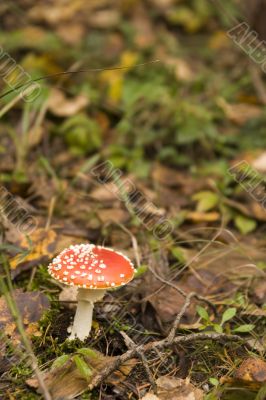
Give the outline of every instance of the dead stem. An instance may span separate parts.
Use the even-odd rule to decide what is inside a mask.
[[[114,361],[109,364],[98,373],[92,380],[89,386],[90,391],[101,383],[112,373],[117,369],[124,363],[130,359],[136,356],[141,352],[142,354],[146,352],[155,348],[158,349],[163,349],[169,346],[168,336],[164,339],[159,341],[153,341],[146,344],[137,346],[129,350],[120,356],[117,357]],[[236,335],[232,335],[213,333],[194,333],[188,335],[176,336],[172,341],[171,345],[178,344],[184,344],[193,342],[199,340],[212,340],[224,342],[225,341],[240,342],[244,340]]]
[[[143,365],[145,369],[151,385],[154,392],[156,395],[157,390],[157,386],[151,371],[149,367],[148,362],[144,353],[142,350],[137,350],[137,354],[141,360]],[[130,349],[136,349],[139,347],[133,341],[125,332],[121,331],[120,330],[120,334],[123,336],[126,346]]]

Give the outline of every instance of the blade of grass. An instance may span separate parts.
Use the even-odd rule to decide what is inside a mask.
[[[2,254],[1,256],[1,263],[4,267],[5,277],[0,276],[0,291],[4,296],[6,300],[7,305],[13,318],[15,322],[20,335],[24,346],[29,358],[31,361],[31,366],[36,375],[37,381],[38,379],[40,389],[43,395],[45,400],[53,400],[46,386],[41,372],[38,366],[38,361],[34,353],[29,339],[25,331],[21,316],[19,311],[15,300],[13,294],[13,287],[9,271],[8,262]]]

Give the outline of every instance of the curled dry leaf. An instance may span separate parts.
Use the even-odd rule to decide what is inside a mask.
[[[37,324],[40,319],[45,311],[49,308],[49,301],[47,297],[42,293],[38,291],[32,292],[24,292],[20,289],[16,289],[13,293],[14,299],[17,305],[20,314],[27,334],[31,336],[34,335],[36,336],[39,335],[38,328]],[[0,299],[0,328],[6,335],[10,336],[15,343],[20,342],[20,337],[16,327],[16,325],[12,315],[9,310],[4,295]]]
[[[217,212],[210,212],[206,213],[202,212],[194,211],[192,212],[188,212],[185,216],[186,219],[189,220],[196,222],[211,222],[218,221],[220,218],[220,214]]]
[[[67,98],[63,92],[58,89],[52,88],[50,96],[48,102],[48,107],[51,112],[55,115],[61,117],[68,117],[74,115],[83,109],[89,104],[89,100],[86,96],[82,94],[70,99]]]

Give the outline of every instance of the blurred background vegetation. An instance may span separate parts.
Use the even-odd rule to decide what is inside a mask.
[[[248,69],[248,60],[235,47],[226,34],[226,30],[234,26],[235,18],[241,18],[241,11],[238,2],[228,1],[226,5],[206,0],[191,1],[171,0],[79,1],[42,1],[18,0],[3,3],[0,8],[1,19],[0,44],[34,78],[70,70],[119,66],[128,67],[122,70],[95,72],[85,72],[48,78],[40,82],[42,89],[40,96],[31,104],[18,103],[2,118],[0,128],[1,180],[27,180],[29,171],[27,161],[34,162],[44,156],[59,171],[67,156],[69,163],[98,153],[101,157],[110,159],[115,165],[140,177],[147,177],[151,167],[151,162],[157,160],[171,166],[187,168],[194,171],[201,167],[219,168],[224,173],[227,160],[234,158],[237,152],[253,150],[265,146],[266,138],[264,133],[265,111],[257,109],[258,101]],[[17,93],[1,98],[2,104],[8,104]],[[135,65],[152,60],[161,60],[139,67]],[[1,83],[3,93],[9,86]]]

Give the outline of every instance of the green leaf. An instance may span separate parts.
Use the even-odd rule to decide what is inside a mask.
[[[76,354],[73,358],[73,360],[75,363],[79,371],[83,378],[87,380],[91,377],[93,373],[92,370],[82,358],[77,355]]]
[[[143,264],[139,266],[136,271],[134,275],[135,278],[139,278],[141,276],[148,270],[148,266]]]
[[[255,325],[251,324],[244,324],[240,326],[232,330],[234,331],[232,332],[245,333],[252,331],[255,327]]]
[[[199,306],[198,305],[196,309],[197,311],[197,312],[201,318],[207,321],[211,320],[210,319],[208,313],[203,307]]]
[[[81,348],[77,350],[77,354],[78,353],[91,358],[96,358],[98,357],[97,353],[93,350],[89,348]]]
[[[215,332],[219,333],[223,333],[223,329],[221,325],[217,324],[214,324],[213,327],[215,331]]]
[[[186,263],[186,261],[187,261],[184,253],[184,249],[182,247],[176,246],[177,247],[173,247],[171,250],[172,255],[176,258],[175,259],[182,263]]]
[[[218,203],[219,201],[219,197],[217,194],[210,191],[201,191],[193,196],[192,199],[198,202],[197,207],[197,211],[201,212],[205,212],[210,210],[214,208]]]
[[[242,234],[247,234],[255,230],[257,226],[257,222],[254,220],[241,215],[239,215],[234,218],[235,225]]]
[[[219,385],[219,381],[215,378],[209,378],[209,382],[214,386],[217,387]]]
[[[51,367],[51,369],[57,368],[62,366],[68,361],[71,356],[72,355],[63,354],[65,355],[62,355],[57,358],[56,359],[53,363]]]
[[[232,307],[233,308],[228,308],[223,314],[221,324],[222,325],[226,322],[230,320],[235,316],[236,312],[236,308]]]

